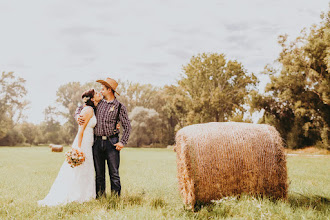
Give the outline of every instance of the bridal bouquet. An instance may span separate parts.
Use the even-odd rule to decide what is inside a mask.
[[[72,149],[65,153],[66,159],[66,160],[71,167],[73,168],[82,164],[85,160],[85,154],[81,151],[75,148],[72,148]]]

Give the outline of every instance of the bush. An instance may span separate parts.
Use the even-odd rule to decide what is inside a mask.
[[[0,146],[15,146],[15,145],[23,143],[25,140],[24,135],[18,130],[14,128],[14,129],[9,130],[4,138],[0,139]]]

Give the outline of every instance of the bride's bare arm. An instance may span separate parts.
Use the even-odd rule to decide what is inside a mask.
[[[93,111],[92,108],[86,107],[88,108],[84,108],[80,114],[84,119],[84,123],[80,125],[79,124],[78,137],[78,147],[81,148],[82,138],[83,140],[83,134],[86,127],[90,119],[93,115]]]

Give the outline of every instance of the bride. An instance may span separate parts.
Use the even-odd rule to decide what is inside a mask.
[[[93,89],[91,89],[82,93],[82,98],[84,102],[84,106],[80,114],[84,119],[85,122],[79,126],[78,132],[72,145],[72,148],[77,148],[85,153],[86,161],[79,166],[72,168],[65,160],[47,196],[42,200],[38,201],[38,204],[42,206],[50,206],[63,205],[75,201],[80,203],[91,200],[96,197],[95,180],[94,164],[93,162],[92,147],[94,139],[93,130],[96,124],[96,117],[93,110],[97,104],[102,98],[101,94]]]

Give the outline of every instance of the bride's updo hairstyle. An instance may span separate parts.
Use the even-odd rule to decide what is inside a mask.
[[[91,99],[94,97],[95,91],[94,89],[89,89],[91,90],[88,90],[84,92],[83,91],[82,97],[83,103],[87,105],[87,106],[91,106],[91,107],[95,108],[93,101]]]

